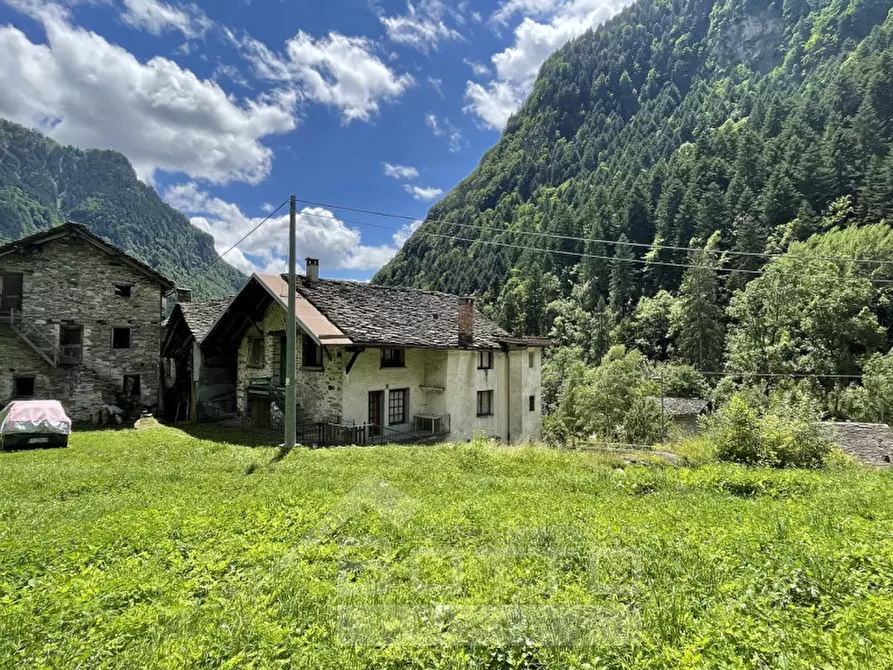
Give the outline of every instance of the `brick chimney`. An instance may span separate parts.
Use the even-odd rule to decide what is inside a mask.
[[[187,288],[177,288],[176,290],[178,303],[190,303],[192,300],[192,290]]]
[[[311,283],[318,281],[319,277],[319,259],[308,257],[305,259],[306,265],[306,280]]]
[[[462,347],[472,347],[474,339],[474,316],[475,310],[473,297],[460,297],[458,300],[458,344]]]

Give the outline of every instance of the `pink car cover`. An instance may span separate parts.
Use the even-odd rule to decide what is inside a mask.
[[[27,433],[44,434],[71,435],[71,421],[61,404],[54,400],[36,400],[34,401],[13,401],[0,412],[0,434]]]

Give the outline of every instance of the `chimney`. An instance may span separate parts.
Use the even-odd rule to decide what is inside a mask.
[[[318,281],[319,277],[319,259],[308,257],[305,259],[306,265],[306,280],[311,283]]]
[[[187,288],[176,288],[177,300],[178,303],[190,303],[192,300],[192,290]]]
[[[462,347],[472,347],[474,339],[474,316],[475,310],[473,297],[460,297],[458,300],[458,344]]]

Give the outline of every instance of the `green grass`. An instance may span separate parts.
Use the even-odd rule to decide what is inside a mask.
[[[625,466],[619,459],[592,453],[469,445],[296,451],[274,464],[275,450],[206,440],[167,429],[76,434],[69,449],[0,454],[0,665],[11,668],[274,667],[338,668],[535,667],[782,667],[893,667],[893,473],[850,468],[820,472],[759,470],[722,464],[688,468]]]

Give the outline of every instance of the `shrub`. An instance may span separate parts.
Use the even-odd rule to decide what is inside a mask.
[[[796,405],[777,410],[771,409],[761,412],[748,403],[742,395],[735,393],[727,404],[707,421],[708,435],[716,446],[717,457],[721,460],[751,465],[764,465],[779,468],[791,467],[814,468],[822,467],[832,448],[830,440],[818,424],[817,416],[809,404]]]

